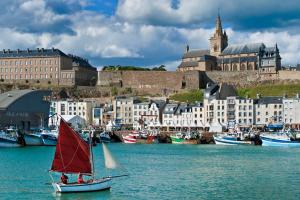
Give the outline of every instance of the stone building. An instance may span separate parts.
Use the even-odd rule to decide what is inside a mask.
[[[281,59],[278,47],[276,43],[273,47],[267,47],[262,43],[242,44],[228,45],[228,37],[225,30],[223,32],[221,20],[219,14],[216,20],[216,24],[215,31],[210,39],[210,50],[190,50],[188,45],[182,58],[182,62],[178,67],[177,71],[182,71],[182,72],[195,70],[202,71],[211,71],[215,70],[228,71],[252,71],[257,70],[261,73],[277,73],[277,71],[281,69]]]
[[[29,49],[25,50],[6,50],[0,51],[0,74],[1,82],[14,83],[41,83],[57,85],[88,85],[96,83],[97,76],[97,72],[95,68],[91,66],[87,60],[77,56],[67,55],[60,50],[54,48],[50,49],[38,48],[34,50]]]

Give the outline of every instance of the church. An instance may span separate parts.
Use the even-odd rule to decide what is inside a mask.
[[[185,72],[188,71],[212,71],[216,70],[223,71],[252,71],[256,70],[260,73],[277,73],[277,71],[281,69],[281,59],[278,47],[276,43],[273,47],[268,47],[263,43],[240,44],[232,45],[228,45],[228,37],[225,30],[223,32],[220,15],[218,15],[216,20],[216,24],[215,31],[210,40],[210,50],[190,50],[188,44],[186,47],[185,52],[183,55],[181,64],[178,66],[177,71]]]

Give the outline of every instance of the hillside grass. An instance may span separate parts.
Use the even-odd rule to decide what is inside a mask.
[[[237,91],[239,96],[243,97],[256,98],[256,95],[259,94],[263,96],[281,96],[286,95],[289,97],[295,97],[297,93],[300,93],[300,84],[292,84],[280,85],[268,84],[266,85],[262,85],[250,87],[242,88],[238,88]]]
[[[203,101],[203,91],[201,90],[192,90],[185,92],[171,95],[169,98],[171,100],[181,102],[189,103],[193,103],[197,101]]]

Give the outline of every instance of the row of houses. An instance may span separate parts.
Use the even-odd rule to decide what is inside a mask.
[[[251,127],[255,126],[262,127],[271,124],[284,124],[291,127],[299,129],[300,121],[300,99],[298,95],[293,98],[281,97],[263,97],[259,95],[254,99],[250,98],[243,98],[236,95],[234,90],[230,87],[225,85],[218,85],[214,84],[209,86],[205,89],[203,102],[196,102],[191,104],[172,102],[167,99],[155,99],[141,100],[135,97],[129,97],[121,96],[117,97],[109,104],[100,104],[94,100],[77,101],[71,100],[62,100],[51,101],[50,108],[50,116],[55,116],[49,118],[49,125],[57,125],[58,121],[58,116],[78,116],[84,119],[86,125],[104,126],[110,123],[119,126],[126,128],[132,128],[137,130],[147,128],[159,128],[169,130],[184,128],[204,129],[211,127],[213,123],[217,123],[225,128],[238,124],[241,127]]]
[[[222,96],[222,89],[217,85],[213,85],[205,90],[204,98],[203,102],[198,102],[191,104],[170,102],[167,100],[150,100],[142,103],[138,99],[130,97],[117,97],[113,102],[113,118],[117,124],[119,124],[137,129],[156,127],[168,129],[185,128],[209,128],[212,123],[218,123],[227,128],[233,124],[237,124],[241,127],[263,126],[271,124],[285,124],[291,127],[299,129],[300,121],[300,99],[298,95],[293,98],[281,97],[262,97],[258,94],[256,99],[237,97],[239,96]]]

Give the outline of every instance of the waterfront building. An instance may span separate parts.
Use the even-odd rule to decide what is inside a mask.
[[[295,128],[299,130],[300,128],[300,99],[298,94],[296,97],[297,98],[283,98],[283,121],[287,127]]]
[[[231,96],[233,97],[227,97],[227,120],[228,126],[234,128],[232,127],[234,124],[238,124],[240,128],[241,127],[249,127],[253,125],[254,121],[254,116],[253,112],[254,108],[254,103],[253,99],[247,98],[243,98],[235,96]]]
[[[164,108],[162,114],[162,125],[164,128],[165,126],[167,130],[174,129],[175,126],[176,128],[176,123],[178,123],[174,121],[174,116],[177,109],[179,105],[180,104],[174,103],[167,103]]]
[[[93,107],[92,110],[92,125],[99,126],[103,125],[103,120],[102,116],[103,118],[102,112],[103,114],[103,108],[99,106],[95,107]]]
[[[37,49],[17,50],[3,49],[0,53],[0,78],[1,82],[12,83],[24,83],[28,84],[30,83],[41,84],[64,85],[87,85],[96,84],[97,78],[97,73],[96,68],[92,67],[86,59],[72,55],[67,55],[60,50],[54,48],[50,49],[38,48]]]
[[[196,128],[204,128],[205,126],[205,116],[204,107],[203,103],[199,103],[197,102],[196,104],[192,105],[192,119],[194,124]]]
[[[62,115],[76,116],[77,115],[82,118],[84,119],[87,124],[92,124],[93,122],[92,111],[94,107],[98,106],[97,102],[93,101],[89,101],[61,100],[52,100],[50,106],[50,113],[49,126],[57,126],[59,122],[59,116]]]
[[[138,102],[140,103],[135,103],[133,106],[133,127],[135,130],[139,130],[144,128],[145,127],[145,123],[143,119],[143,116],[146,116],[146,114],[148,110],[150,102]]]
[[[139,100],[133,97],[118,96],[113,100],[113,104],[114,118],[115,123],[121,125],[131,127],[133,126],[133,105],[136,103],[140,102]]]
[[[30,128],[47,127],[48,123],[49,109],[50,105],[49,101],[51,93],[50,91],[42,90],[32,90],[26,89],[28,90],[15,90],[7,92],[0,94],[0,129],[10,126],[16,126],[21,129],[26,130],[30,130]]]
[[[223,31],[221,20],[220,16],[218,14],[216,21],[215,30],[210,40],[210,46],[209,50],[190,50],[189,46],[187,46],[185,52],[182,57],[182,63],[178,66],[177,71],[182,71],[182,72],[198,70],[196,71],[211,71],[215,70],[228,71],[234,72],[235,71],[252,71],[256,70],[260,73],[277,73],[277,71],[281,69],[281,59],[279,51],[277,44],[271,47],[267,47],[264,43],[258,43],[242,44],[228,45],[228,38],[227,34],[225,30]]]
[[[283,121],[283,98],[281,97],[270,97],[272,96],[266,97],[260,97],[258,94],[258,97],[255,101],[255,124],[258,125],[266,125],[274,123],[282,123]]]
[[[134,104],[133,109],[133,128],[137,130],[145,128],[156,128],[161,126],[162,120],[162,112],[165,105],[165,101],[161,100],[156,100],[154,101],[138,103]]]

